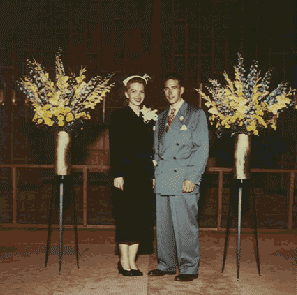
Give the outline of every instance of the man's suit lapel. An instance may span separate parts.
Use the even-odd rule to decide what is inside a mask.
[[[167,120],[170,108],[168,108],[163,114],[159,121],[158,143],[158,150],[160,155],[164,154],[163,153],[163,145],[161,145],[162,139],[163,141],[162,137],[164,136],[166,125]],[[177,124],[180,119],[181,116],[183,116],[185,121],[183,123],[188,121],[190,112],[189,109],[189,104],[186,102],[184,102],[176,115],[176,119],[174,119],[174,121],[171,126]]]
[[[165,131],[166,121],[168,116],[169,108],[162,114],[164,115],[160,118],[159,123],[158,141],[158,146],[159,154],[161,154],[160,145],[161,141]]]
[[[191,106],[187,103],[186,107],[184,111],[185,115],[184,116],[185,118],[183,124],[187,126],[188,126],[191,116]]]
[[[185,101],[184,102],[180,108],[176,115],[176,117],[173,123],[175,124],[179,122],[180,121],[183,125],[184,123],[187,118],[188,107],[188,103]],[[182,117],[184,117],[184,120],[182,121],[179,119]]]

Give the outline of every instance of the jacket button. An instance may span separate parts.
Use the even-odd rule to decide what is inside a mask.
[[[174,172],[177,172],[177,169],[175,169]]]
[[[161,161],[162,160],[165,158],[161,157]]]
[[[175,144],[178,146],[179,146],[179,143]]]
[[[172,158],[176,160],[176,157],[174,157]]]

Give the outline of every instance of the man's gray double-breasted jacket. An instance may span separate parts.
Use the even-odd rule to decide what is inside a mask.
[[[165,127],[168,120],[168,109],[159,114],[155,129],[154,140],[154,145],[155,153],[154,160],[158,163],[155,167],[155,175],[156,183],[155,192],[164,195],[186,195],[199,193],[199,187],[202,175],[204,173],[209,153],[209,138],[207,120],[205,113],[203,110],[184,102],[177,113],[173,122],[168,132],[165,131]],[[192,193],[182,193],[182,187],[184,180],[190,180],[197,185]]]

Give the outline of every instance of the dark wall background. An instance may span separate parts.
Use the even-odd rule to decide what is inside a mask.
[[[37,59],[54,77],[54,56],[59,47],[63,49],[62,56],[67,71],[78,71],[81,66],[87,67],[88,77],[114,72],[116,85],[107,99],[107,119],[113,108],[122,107],[125,101],[122,94],[122,79],[130,74],[141,74],[148,73],[152,78],[152,82],[148,84],[146,104],[162,110],[166,105],[162,92],[162,79],[167,72],[176,70],[183,74],[186,81],[185,99],[199,106],[199,97],[194,89],[207,84],[210,77],[222,80],[223,70],[233,76],[233,66],[237,64],[237,51],[244,56],[247,69],[257,59],[262,73],[272,68],[272,87],[283,81],[287,81],[292,88],[296,87],[296,3],[292,0],[288,0],[277,3],[272,1],[206,0],[202,1],[168,0],[139,0],[79,0],[75,1],[63,0],[2,0],[0,4],[0,76],[1,148],[0,163],[53,163],[53,136],[37,129],[31,121],[32,112],[26,103],[25,97],[18,91],[15,81],[27,73],[26,59]],[[277,132],[266,132],[260,137],[253,138],[253,167],[266,167],[279,166],[281,161],[295,167],[296,151],[295,111],[286,111],[279,120]],[[92,120],[85,125],[84,131],[77,135],[73,147],[73,163],[108,163],[108,143],[106,129],[103,123],[101,103],[92,113]],[[216,158],[216,166],[232,166],[233,144],[228,137],[217,139],[211,130],[211,157]]]
[[[27,73],[26,59],[37,59],[54,78],[54,59],[59,46],[63,50],[62,57],[66,70],[78,72],[81,66],[86,67],[88,77],[115,72],[114,81],[116,85],[106,100],[106,117],[103,121],[102,103],[91,112],[92,118],[72,140],[72,164],[109,164],[108,120],[110,113],[116,108],[122,107],[125,102],[122,89],[122,79],[128,75],[147,73],[153,78],[147,87],[146,104],[162,110],[166,105],[162,91],[162,79],[168,71],[179,71],[186,80],[185,99],[191,103],[200,106],[199,97],[194,89],[207,85],[209,77],[222,80],[224,70],[233,77],[233,66],[237,64],[237,51],[244,56],[247,69],[257,59],[262,73],[272,68],[272,88],[282,81],[287,81],[291,87],[296,88],[297,67],[296,54],[296,2],[292,0],[277,1],[257,0],[191,0],[0,0],[0,163],[31,164],[54,164],[54,135],[36,127],[31,121],[33,114],[27,100],[17,88],[15,81]],[[266,168],[296,168],[296,110],[286,110],[279,118],[277,131],[268,131],[252,140],[252,166]],[[22,169],[17,169],[17,223],[32,223],[47,224],[50,201],[52,195],[53,169]],[[288,174],[254,174],[258,192],[261,196],[256,203],[259,211],[259,227],[270,228],[286,228],[288,221]],[[88,186],[88,224],[114,224],[107,180],[109,176],[90,172]],[[216,227],[217,213],[217,175],[205,174],[202,187],[200,206],[200,227]],[[216,138],[214,129],[210,126],[211,151],[212,165],[225,167],[233,165],[233,140],[226,136]],[[12,184],[11,169],[0,168],[0,223],[12,223]],[[74,185],[79,224],[83,223],[83,172],[73,171]],[[224,174],[223,225],[226,219],[230,194],[231,175]],[[71,210],[65,213],[66,222],[73,223]]]

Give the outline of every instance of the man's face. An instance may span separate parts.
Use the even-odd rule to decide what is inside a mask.
[[[143,84],[136,82],[131,84],[130,84],[129,88],[125,93],[126,98],[128,99],[130,105],[131,104],[136,106],[140,106],[142,103],[145,97],[145,88]]]
[[[168,101],[170,104],[174,104],[180,101],[181,97],[181,96],[184,92],[184,87],[180,87],[179,82],[178,80],[173,79],[169,79],[165,82],[164,93],[165,91],[165,96]]]

